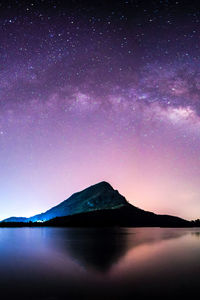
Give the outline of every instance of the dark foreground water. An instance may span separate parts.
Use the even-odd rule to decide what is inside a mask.
[[[200,284],[200,229],[162,229],[158,228],[84,229],[49,228],[0,228],[0,298],[5,299],[46,299],[50,300],[57,299],[143,299],[163,298],[180,299],[184,296],[192,297],[195,293],[199,294]]]

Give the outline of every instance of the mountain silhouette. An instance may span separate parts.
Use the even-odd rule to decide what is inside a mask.
[[[23,223],[36,223],[41,222],[46,226],[68,226],[79,227],[86,226],[91,227],[98,226],[123,226],[121,227],[144,226],[185,227],[192,226],[192,223],[181,218],[168,215],[158,215],[151,212],[145,211],[130,204],[118,191],[113,189],[109,183],[103,181],[87,188],[80,192],[74,194],[66,200],[43,213],[30,217],[31,218],[13,217],[1,221],[4,223]]]
[[[50,209],[43,213],[33,216],[29,218],[16,217],[12,217],[4,220],[4,222],[26,222],[47,221],[56,217],[60,217],[82,213],[105,209],[115,209],[123,206],[128,203],[124,196],[120,195],[118,191],[113,189],[111,185],[104,181],[99,183],[98,183],[87,188],[80,192],[75,193],[66,200],[62,202],[56,206]]]

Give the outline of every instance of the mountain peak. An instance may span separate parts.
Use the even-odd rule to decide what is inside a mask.
[[[105,181],[101,181],[101,182],[95,184],[94,186],[102,186],[113,189],[114,188],[110,185],[111,184]]]
[[[103,181],[99,182],[86,188],[85,190],[90,190],[97,189],[102,190],[100,189],[104,190],[107,190],[114,191],[113,187],[107,182],[106,181]]]

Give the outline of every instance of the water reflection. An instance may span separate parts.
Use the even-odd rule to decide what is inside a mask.
[[[129,248],[127,241],[127,235],[124,233],[114,229],[85,229],[83,234],[83,230],[79,229],[71,229],[64,233],[65,239],[61,238],[61,242],[59,245],[61,251],[64,251],[74,259],[81,265],[87,268],[93,268],[99,271],[104,272],[110,269],[112,265],[116,263],[125,255]]]
[[[67,299],[128,299],[146,297],[163,298],[163,295],[173,298],[175,296],[179,298],[184,295],[191,295],[198,290],[200,273],[200,245],[199,241],[200,233],[197,229],[127,228],[103,229],[27,228],[9,229],[4,228],[0,230],[0,267],[1,295],[5,299],[30,299],[34,300]]]
[[[57,246],[61,252],[71,256],[78,263],[82,266],[95,269],[101,272],[107,272],[111,267],[119,262],[126,254],[130,250],[143,244],[149,244],[154,243],[160,240],[176,239],[188,233],[184,230],[176,231],[172,229],[168,229],[161,231],[156,228],[146,228],[141,230],[141,228],[135,229],[134,231],[126,228],[106,228],[102,229],[98,228],[94,229],[67,229],[60,230],[56,233],[57,237]]]

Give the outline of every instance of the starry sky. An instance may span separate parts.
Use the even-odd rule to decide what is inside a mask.
[[[189,219],[200,218],[200,26],[200,8],[197,1],[142,1],[138,0],[116,1],[66,1],[38,0],[36,1],[0,1],[0,181],[0,219],[12,216],[30,216],[46,210],[62,201],[75,192],[103,180],[108,181],[135,206],[158,213],[172,214]]]

